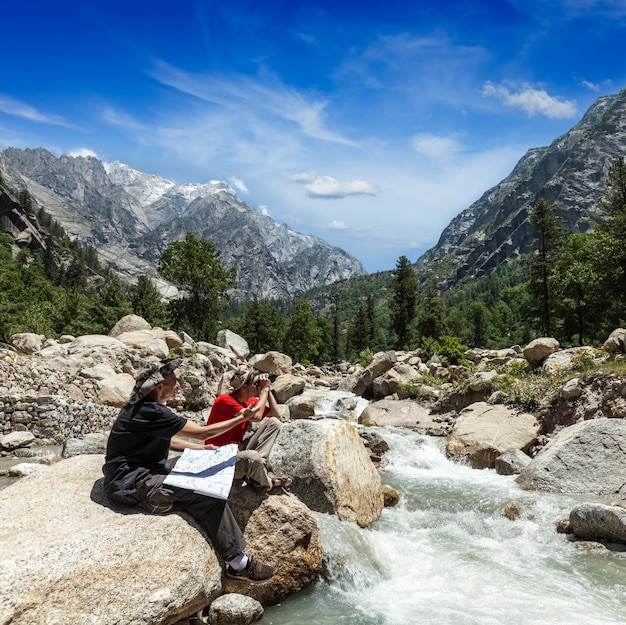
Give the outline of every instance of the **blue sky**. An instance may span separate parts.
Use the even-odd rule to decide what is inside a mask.
[[[622,0],[387,0],[383,2],[248,0],[108,0],[5,2],[0,70],[0,147],[45,148],[56,154],[94,155],[106,162],[118,160],[140,170],[178,182],[230,181],[243,201],[301,232],[316,235],[356,256],[369,272],[392,269],[401,254],[413,261],[435,244],[449,221],[507,175],[528,148],[547,145],[574,125],[598,96],[617,93],[626,86],[626,2]]]

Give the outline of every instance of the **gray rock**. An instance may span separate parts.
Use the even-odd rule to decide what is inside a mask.
[[[101,433],[88,433],[83,439],[71,438],[66,440],[63,446],[61,457],[66,458],[86,454],[104,454],[106,450],[108,435]]]
[[[622,328],[616,328],[610,335],[604,343],[603,348],[608,352],[612,354],[621,352],[622,353],[626,352],[626,329]]]
[[[11,336],[9,339],[10,344],[18,351],[27,354],[32,354],[38,352],[42,347],[42,341],[39,335],[32,333],[19,333]]]
[[[340,520],[354,522],[365,528],[379,518],[384,505],[381,480],[355,427],[346,421],[331,419],[315,420],[300,420],[284,424],[273,448],[270,460],[273,471],[293,476],[294,480],[291,490],[313,510],[337,514]]]
[[[102,490],[102,455],[83,455],[59,462],[0,491],[0,614],[0,622],[15,625],[48,625],[53,622],[74,625],[96,622],[100,625],[174,623],[197,612],[226,590],[243,592],[266,604],[277,602],[311,582],[321,568],[322,549],[317,521],[303,503],[285,495],[269,496],[253,492],[247,497],[236,494],[237,504],[233,509],[248,544],[248,552],[277,567],[277,574],[268,582],[254,586],[244,582],[229,582],[224,588],[221,566],[210,543],[190,517],[180,514],[150,515],[133,508],[110,506]]]
[[[315,415],[315,403],[314,399],[301,396],[296,396],[288,399],[286,403],[289,409],[289,415],[291,420],[300,419],[306,419]]]
[[[135,314],[131,314],[123,317],[119,320],[109,332],[109,336],[116,337],[124,333],[140,330],[151,330],[151,325],[143,318]]]
[[[575,536],[584,540],[604,540],[612,542],[626,543],[626,508],[615,505],[607,505],[599,503],[584,503],[573,508],[570,513],[569,520],[571,529]]]
[[[278,403],[286,403],[288,399],[302,393],[306,385],[306,380],[302,377],[288,374],[278,376],[272,384],[272,391]]]
[[[533,414],[517,412],[504,405],[491,405],[484,402],[476,402],[463,410],[457,419],[451,432],[446,439],[446,453],[453,458],[466,458],[473,468],[494,468],[496,457],[511,449],[527,450],[536,442],[539,431],[539,425]]]
[[[250,597],[236,593],[230,593],[221,596],[212,602],[208,611],[208,619],[205,621],[211,625],[249,625],[263,616],[264,610],[262,605],[257,601]]]
[[[30,445],[35,440],[35,436],[31,432],[25,431],[14,431],[0,437],[0,448],[8,451],[12,451],[16,449]]]
[[[216,344],[223,348],[231,350],[238,358],[245,359],[249,356],[250,350],[247,342],[244,338],[233,332],[227,329],[218,331]]]
[[[503,475],[515,475],[520,473],[532,460],[529,456],[519,449],[510,449],[495,458],[495,469],[498,474]]]
[[[524,358],[533,366],[541,364],[549,355],[559,350],[560,348],[560,344],[556,339],[548,337],[542,337],[532,341],[524,348],[523,353]]]
[[[34,462],[23,462],[11,466],[8,470],[8,475],[11,477],[24,477],[32,474],[42,470],[47,470],[48,466]]]
[[[249,363],[260,371],[268,373],[286,374],[291,372],[293,364],[291,357],[280,352],[274,351],[270,351],[266,353],[257,355],[250,359]]]
[[[358,423],[368,427],[376,426],[381,427],[404,427],[413,429],[421,433],[431,433],[442,428],[437,416],[432,414],[430,409],[413,400],[401,400],[383,399],[369,403],[359,416]]]
[[[583,390],[580,378],[572,378],[566,382],[561,392],[563,399],[568,400],[577,399],[583,394]]]
[[[519,485],[524,489],[554,492],[577,493],[626,498],[626,485],[624,481],[624,467],[626,463],[626,420],[600,418],[577,423],[564,429],[542,449],[516,479]]]

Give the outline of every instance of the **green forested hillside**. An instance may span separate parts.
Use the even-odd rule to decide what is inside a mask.
[[[197,340],[215,341],[215,330],[226,327],[245,337],[253,353],[275,350],[284,351],[300,362],[320,363],[344,360],[365,360],[376,351],[390,349],[420,349],[426,357],[436,352],[454,360],[466,347],[501,348],[526,343],[539,336],[554,336],[564,345],[602,343],[613,329],[626,325],[626,165],[622,157],[612,165],[597,231],[586,234],[568,234],[554,207],[539,199],[530,218],[535,235],[530,254],[500,265],[482,277],[467,276],[444,291],[435,275],[428,270],[418,275],[406,257],[400,257],[393,270],[341,282],[309,292],[297,300],[234,302],[227,305],[227,291],[237,283],[234,271],[222,268],[218,251],[207,241],[188,233],[186,241],[170,245],[159,261],[159,272],[185,292],[184,298],[165,304],[148,276],[138,276],[135,285],[124,284],[113,272],[100,264],[94,250],[70,240],[42,208],[35,210],[26,192],[14,193],[0,187],[0,226],[0,339],[5,341],[15,332],[35,332],[46,335],[105,333],[125,314],[136,313],[151,323],[190,333]]]

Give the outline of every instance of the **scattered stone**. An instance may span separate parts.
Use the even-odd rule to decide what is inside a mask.
[[[506,451],[495,459],[495,469],[498,474],[503,475],[512,475],[519,474],[532,460],[529,456],[519,449],[511,449]]]
[[[221,596],[212,602],[208,610],[208,618],[205,622],[211,625],[249,625],[263,616],[264,610],[262,604],[248,596],[235,593],[230,593]]]

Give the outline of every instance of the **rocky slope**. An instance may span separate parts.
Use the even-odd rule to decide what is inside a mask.
[[[568,132],[554,140],[550,146],[528,150],[508,177],[484,193],[482,197],[452,220],[443,232],[437,244],[418,259],[416,265],[417,271],[433,270],[443,279],[452,283],[467,277],[476,277],[528,251],[535,234],[528,221],[529,214],[539,198],[543,198],[556,207],[568,230],[575,233],[587,232],[598,217],[598,209],[606,187],[606,178],[610,165],[626,152],[626,89],[617,95],[600,97],[589,109],[578,124]]]
[[[95,247],[102,259],[131,279],[143,274],[152,275],[160,255],[170,242],[184,238],[186,232],[191,231],[212,241],[221,252],[221,259],[225,266],[236,268],[239,288],[235,296],[248,297],[254,294],[261,298],[294,297],[313,287],[366,274],[360,262],[342,250],[314,237],[297,233],[286,225],[278,225],[267,216],[243,203],[226,183],[219,181],[197,184],[177,185],[165,179],[140,172],[118,162],[107,165],[92,157],[55,156],[42,148],[23,150],[10,148],[0,152],[0,173],[9,186],[17,190],[27,189],[37,204],[41,206],[61,224],[69,235]]]

